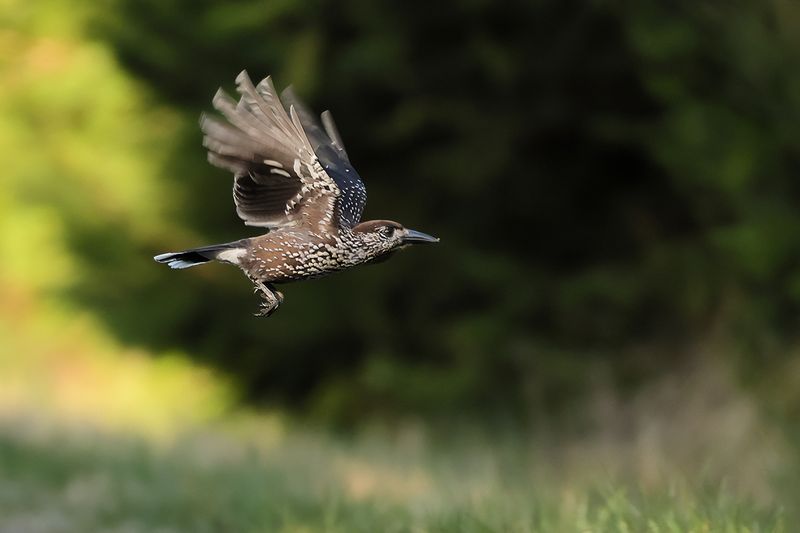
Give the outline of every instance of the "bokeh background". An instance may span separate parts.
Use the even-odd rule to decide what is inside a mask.
[[[66,434],[102,431],[110,450],[128,450],[114,439],[160,439],[185,431],[226,432],[207,426],[247,418],[247,442],[281,441],[284,450],[313,441],[316,454],[334,453],[364,459],[363,448],[334,448],[369,428],[380,428],[387,463],[443,434],[481,456],[501,433],[505,443],[535,443],[537,454],[574,479],[592,478],[592,467],[626,474],[638,487],[661,486],[665,472],[703,473],[712,485],[731,485],[746,501],[775,507],[800,489],[784,482],[795,472],[800,402],[800,5],[790,0],[706,2],[606,1],[451,2],[128,0],[95,2],[1,0],[0,5],[0,405],[5,468],[26,477]],[[389,218],[441,237],[441,244],[400,253],[388,262],[285,288],[286,304],[268,321],[251,317],[259,301],[240,272],[220,264],[175,273],[151,261],[156,253],[255,235],[234,215],[228,174],[207,164],[197,121],[219,85],[229,89],[243,67],[256,79],[271,74],[279,88],[291,83],[318,112],[330,108],[370,195],[364,218]],[[72,480],[87,463],[141,471],[122,451],[110,461],[76,444],[80,459],[64,458]],[[354,489],[382,499],[399,480],[379,477]],[[0,497],[10,514],[35,531],[21,503]],[[233,438],[223,449],[247,446]]]

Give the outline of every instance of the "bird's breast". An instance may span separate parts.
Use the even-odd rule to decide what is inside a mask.
[[[253,240],[247,259],[242,266],[251,277],[270,282],[284,282],[319,277],[365,261],[361,253],[346,236],[276,231]]]

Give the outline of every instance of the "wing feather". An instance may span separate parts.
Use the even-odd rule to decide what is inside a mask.
[[[269,76],[255,85],[244,70],[236,78],[238,102],[221,89],[213,96],[212,105],[226,120],[205,115],[201,116],[201,128],[205,134],[203,144],[208,150],[209,163],[234,173],[233,195],[237,213],[246,225],[274,228],[304,224],[353,226],[358,221],[366,198],[363,184],[350,164],[330,115],[323,115],[324,131],[297,98],[291,94],[280,99]],[[345,213],[339,200],[344,194],[349,211]],[[353,197],[360,200],[353,206]]]
[[[366,189],[360,177],[350,162],[341,142],[334,141],[334,137],[340,138],[330,113],[326,112],[321,116],[323,126],[296,95],[291,86],[285,89],[281,95],[284,106],[290,109],[294,109],[308,140],[313,148],[325,172],[333,179],[340,191],[336,206],[338,220],[340,225],[347,227],[352,227],[360,221],[366,201]]]
[[[326,110],[321,114],[322,125],[333,144],[346,160],[349,162],[349,156],[348,156],[342,140],[330,111]]]

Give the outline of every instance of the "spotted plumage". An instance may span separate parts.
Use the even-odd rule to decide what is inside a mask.
[[[264,299],[260,315],[269,316],[283,302],[283,295],[274,288],[274,284],[318,277],[359,264],[380,260],[408,244],[438,242],[438,239],[387,220],[360,221],[366,202],[366,188],[352,165],[330,113],[325,110],[319,123],[291,90],[287,88],[279,98],[269,77],[254,85],[244,70],[236,79],[240,99],[236,101],[220,89],[211,102],[226,120],[203,115],[200,121],[209,162],[234,174],[233,197],[237,213],[246,225],[265,228],[268,232],[258,237],[155,256],[156,261],[180,269],[215,260],[239,266],[252,281]]]

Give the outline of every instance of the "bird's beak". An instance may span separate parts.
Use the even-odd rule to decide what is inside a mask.
[[[402,244],[414,244],[437,243],[441,240],[440,239],[419,231],[408,229],[406,229],[402,239]]]

